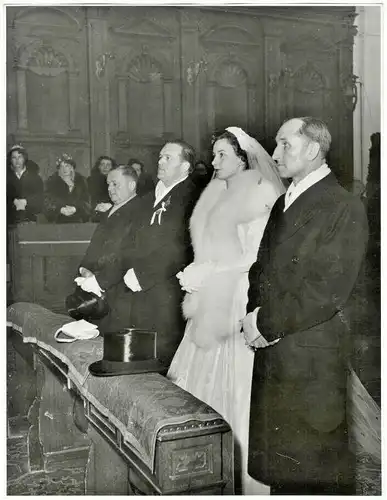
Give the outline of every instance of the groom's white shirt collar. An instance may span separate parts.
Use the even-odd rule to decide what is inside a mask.
[[[327,176],[331,171],[326,162],[317,169],[313,171],[295,185],[292,181],[285,195],[284,208],[284,212],[288,209],[291,204],[304,192],[309,188]]]
[[[170,186],[166,187],[164,183],[160,180],[158,182],[155,189],[155,198],[154,207],[169,193],[175,186],[187,179],[188,175],[187,173],[187,175]]]

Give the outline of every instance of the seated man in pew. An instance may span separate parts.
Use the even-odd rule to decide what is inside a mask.
[[[101,220],[94,233],[85,255],[81,262],[79,271],[81,279],[77,278],[77,282],[83,290],[99,294],[101,289],[106,292],[106,299],[109,304],[114,304],[120,295],[119,289],[124,288],[123,277],[125,273],[122,266],[123,250],[123,245],[133,228],[133,224],[140,212],[140,199],[136,193],[138,177],[134,168],[126,165],[119,165],[108,173],[107,178],[108,192],[113,205],[111,209],[103,214]],[[104,323],[100,323],[101,328]]]

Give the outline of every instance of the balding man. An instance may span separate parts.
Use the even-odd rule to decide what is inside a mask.
[[[249,474],[256,479],[272,486],[271,494],[354,494],[353,456],[349,452],[346,412],[347,392],[347,359],[349,352],[349,323],[346,310],[346,304],[354,288],[365,251],[368,235],[367,220],[362,203],[339,185],[326,160],[331,141],[330,133],[323,121],[310,117],[290,119],[281,126],[276,138],[277,146],[273,155],[281,177],[293,179],[286,193],[280,197],[273,208],[261,243],[257,259],[249,271],[249,300],[243,326],[246,342],[256,350],[252,385],[249,450]]]
[[[141,200],[136,194],[136,188],[138,177],[133,167],[125,165],[119,165],[107,174],[108,193],[113,206],[108,211],[102,214],[101,220],[94,233],[86,253],[81,263],[80,270],[81,279],[77,277],[77,282],[84,290],[99,293],[101,289],[105,291],[108,303],[114,305],[121,296],[121,292],[124,288],[123,277],[126,271],[123,267],[124,247],[126,240],[130,235],[141,210]],[[101,325],[108,328],[109,324],[103,319]]]

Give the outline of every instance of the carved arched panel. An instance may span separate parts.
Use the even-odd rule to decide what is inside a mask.
[[[235,62],[223,62],[217,70],[215,74],[215,84],[213,87],[213,95],[215,119],[214,126],[216,130],[223,129],[231,124],[245,128],[248,120],[248,81],[246,71],[239,65]]]
[[[292,111],[295,116],[301,116],[305,115],[320,116],[327,103],[327,98],[328,91],[325,79],[321,73],[311,64],[306,64],[297,70],[292,77]]]
[[[107,27],[110,51],[116,56],[110,77],[110,88],[112,144],[113,151],[127,150],[134,145],[151,150],[155,148],[159,150],[165,139],[181,137],[181,115],[180,44],[177,10],[169,8],[156,8],[126,7],[110,11],[107,21]]]
[[[33,133],[38,132],[52,132],[54,129],[57,134],[66,134],[71,127],[70,118],[69,77],[69,62],[64,54],[56,51],[52,47],[43,45],[30,53],[28,58],[25,62],[25,89],[27,105],[27,117],[28,130]]]
[[[128,67],[127,94],[127,113],[129,134],[139,136],[162,137],[164,132],[164,84],[162,70],[160,64],[153,58],[146,54],[141,54],[132,61]]]
[[[263,69],[265,65],[264,54],[264,36],[260,19],[244,16],[231,11],[219,13],[202,11],[202,18],[199,24],[198,45],[197,55],[193,62],[203,61],[198,75],[200,118],[200,146],[204,155],[209,145],[211,134],[215,131],[231,125],[239,126],[259,137],[264,127],[265,119],[264,115],[265,81]]]
[[[75,144],[79,148],[80,164],[89,166],[90,160],[89,133],[89,109],[86,49],[85,9],[81,7],[16,7],[11,9],[8,16],[7,40],[13,59],[9,67],[8,83],[11,89],[13,118],[8,132],[32,151],[31,160],[39,160],[42,175],[46,177],[55,170],[55,164],[50,157],[51,151],[58,149],[62,150],[67,149],[73,156]]]

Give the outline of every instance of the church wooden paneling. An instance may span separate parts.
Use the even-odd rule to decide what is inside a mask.
[[[346,69],[348,75],[342,79],[340,69],[341,53],[344,49],[344,45],[340,37],[344,38],[349,35],[344,31],[336,35],[334,26],[318,22],[312,23],[308,20],[300,20],[295,27],[289,22],[283,23],[283,31],[288,35],[286,40],[282,37],[280,46],[281,56],[281,75],[279,80],[280,90],[280,109],[281,121],[293,116],[303,116],[308,115],[320,117],[327,123],[333,138],[332,148],[329,159],[343,183],[349,182],[352,177],[352,120],[345,122],[348,112],[352,113],[346,105],[344,95],[347,90],[344,83],[345,79],[351,76],[353,56],[349,55],[349,64]],[[343,137],[348,135],[350,143],[343,143]]]
[[[115,156],[121,161],[126,161],[131,157],[136,157],[144,161],[147,169],[152,174],[156,174],[158,153],[162,145],[170,138],[182,137],[181,122],[180,38],[178,11],[174,9],[161,8],[119,7],[111,10],[108,20],[108,36],[113,58],[110,68],[111,138]]]
[[[200,155],[210,160],[210,139],[214,131],[230,125],[240,126],[263,142],[265,147],[272,153],[275,134],[283,120],[298,115],[316,115],[327,121],[334,139],[330,160],[341,180],[348,184],[353,176],[352,153],[352,116],[355,94],[352,59],[354,7],[319,8],[303,7],[145,7],[134,6],[95,7],[57,7],[8,8],[8,142],[23,141],[32,159],[40,164],[44,178],[55,169],[55,157],[65,149],[75,156],[81,172],[87,173],[98,155],[108,154],[125,163],[131,156],[143,160],[149,172],[155,176],[159,149],[170,138],[183,138],[192,144]]]
[[[264,104],[265,100],[264,67],[264,40],[262,27],[259,19],[251,18],[238,14],[231,13],[207,12],[203,11],[199,29],[199,54],[193,72],[197,77],[200,95],[199,106],[201,149],[208,149],[211,135],[215,130],[221,130],[230,125],[239,126],[260,138],[264,132],[265,117]]]
[[[89,109],[86,62],[86,32],[84,23],[85,13],[83,8],[25,7],[8,9],[8,88],[13,89],[10,95],[8,129],[9,141],[20,142],[27,148],[31,158],[40,165],[42,177],[47,178],[55,168],[55,159],[65,151],[71,154],[78,163],[79,172],[88,173],[90,160],[88,119]]]

